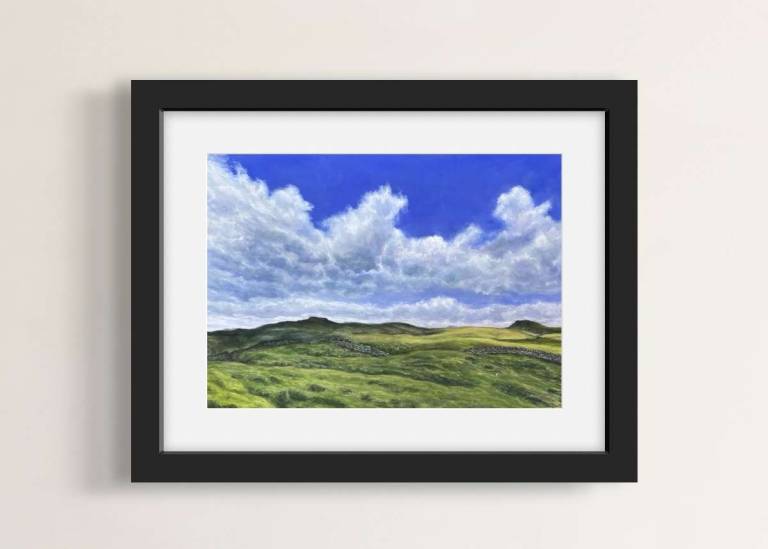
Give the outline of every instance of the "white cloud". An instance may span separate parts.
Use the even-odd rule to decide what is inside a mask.
[[[344,212],[326,219],[323,224],[327,229],[327,242],[336,264],[344,270],[356,272],[367,271],[374,271],[380,268],[380,260],[390,252],[389,248],[394,241],[404,238],[401,232],[395,228],[395,223],[400,212],[407,204],[407,199],[399,195],[394,195],[388,186],[383,186],[376,191],[367,193],[355,208],[349,208]]]
[[[214,157],[209,161],[208,192],[209,307],[211,312],[233,303],[246,304],[252,308],[271,303],[275,305],[274,317],[253,313],[244,317],[261,318],[265,323],[281,317],[304,317],[314,312],[288,313],[290,304],[309,295],[327,305],[343,303],[349,306],[337,315],[316,313],[334,318],[353,310],[356,303],[369,303],[383,296],[413,295],[476,294],[492,299],[510,294],[559,294],[561,225],[549,216],[550,203],[536,205],[528,191],[518,185],[499,196],[493,214],[502,223],[502,229],[490,235],[473,224],[448,241],[440,235],[414,238],[405,234],[397,226],[398,217],[408,205],[407,197],[393,193],[387,185],[364,195],[358,204],[315,225],[311,217],[312,206],[294,186],[270,190],[265,182],[251,179],[241,167],[234,171]],[[498,311],[491,315],[489,308],[463,312],[464,316],[451,316],[464,305],[456,301],[443,311],[443,324],[478,318],[474,323],[503,324]],[[412,314],[415,323],[437,322],[437,317],[428,315],[423,300],[418,302],[421,316],[402,308],[392,310],[399,314]]]

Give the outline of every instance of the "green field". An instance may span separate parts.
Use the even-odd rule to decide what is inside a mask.
[[[531,321],[519,321],[508,328],[472,327],[422,328],[402,323],[370,324],[333,322],[323,318],[312,317],[302,321],[277,323],[256,328],[209,332],[208,337],[208,408],[308,407],[353,408],[486,408],[561,407],[560,329],[546,327]]]

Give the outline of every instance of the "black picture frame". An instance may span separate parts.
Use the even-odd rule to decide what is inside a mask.
[[[590,482],[603,481],[636,482],[637,478],[637,82],[625,80],[605,81],[155,81],[132,81],[132,249],[132,426],[132,481],[382,482]],[[172,111],[312,111],[372,110],[377,111],[603,111],[605,115],[605,250],[605,310],[606,450],[597,452],[162,452],[162,217],[162,113]]]

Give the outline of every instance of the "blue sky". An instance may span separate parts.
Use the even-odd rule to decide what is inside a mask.
[[[209,249],[209,329],[245,327],[315,315],[346,321],[380,322],[396,320],[431,326],[465,324],[504,325],[520,317],[560,324],[560,155],[218,155],[209,157],[208,196]]]
[[[271,189],[292,185],[299,189],[303,197],[314,206],[311,217],[316,220],[322,220],[358,202],[365,193],[373,191],[383,184],[389,184],[392,190],[409,198],[408,208],[400,215],[398,226],[411,236],[427,236],[435,234],[450,238],[472,222],[487,230],[498,230],[502,225],[491,214],[497,197],[514,183],[525,187],[537,203],[550,201],[550,217],[560,221],[560,155],[227,155],[230,164],[240,164],[252,178],[267,181]]]

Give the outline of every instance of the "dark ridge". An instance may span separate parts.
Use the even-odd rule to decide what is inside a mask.
[[[213,334],[221,336],[233,336],[248,335],[253,333],[262,328],[260,327],[256,328],[244,328],[226,329],[210,331],[209,330],[208,334]]]
[[[404,322],[372,323],[346,322],[335,322],[323,317],[311,316],[302,320],[292,321],[284,321],[264,325],[254,328],[241,328],[210,331],[208,335],[228,348],[235,346],[242,348],[247,344],[251,345],[256,342],[284,341],[288,339],[298,339],[308,337],[317,337],[321,334],[334,332],[340,330],[355,334],[363,334],[377,332],[396,334],[427,335],[441,332],[441,329],[419,327]],[[209,346],[221,347],[209,339]]]
[[[311,316],[305,319],[296,321],[284,321],[270,324],[266,324],[255,328],[239,328],[210,331],[207,333],[216,335],[227,336],[252,335],[252,334],[278,327],[286,327],[298,325],[300,326],[304,325],[325,326],[336,326],[340,324],[323,317],[317,317]]]
[[[339,324],[323,317],[310,316],[306,319],[293,322],[296,324],[316,324],[330,325],[334,325]]]
[[[517,320],[507,328],[518,329],[527,332],[539,335],[555,333],[561,333],[561,327],[550,327],[534,321],[528,320]]]

